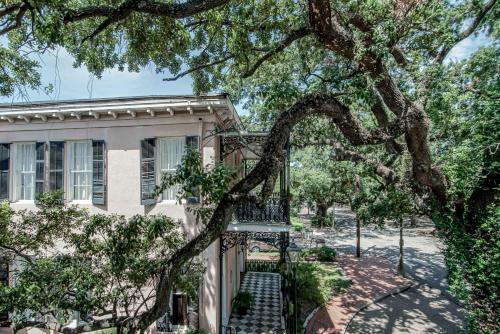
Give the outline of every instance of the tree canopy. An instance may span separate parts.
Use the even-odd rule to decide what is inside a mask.
[[[198,254],[224,231],[236,206],[244,200],[263,201],[271,192],[284,157],[283,150],[291,134],[292,141],[301,145],[325,145],[335,148],[337,160],[347,160],[366,165],[384,184],[410,183],[438,225],[449,246],[448,258],[453,277],[463,277],[465,298],[480,306],[472,312],[475,329],[497,331],[498,289],[485,283],[498,275],[498,258],[484,259],[481,253],[487,239],[498,250],[498,220],[492,219],[498,212],[498,138],[499,134],[498,95],[498,66],[499,8],[496,0],[429,1],[283,0],[236,1],[228,0],[197,0],[177,1],[143,0],[106,1],[14,0],[4,1],[0,11],[0,36],[5,36],[0,47],[0,94],[11,95],[17,88],[42,86],[36,59],[31,55],[60,46],[74,56],[76,66],[83,65],[99,77],[108,67],[137,71],[150,64],[172,80],[191,74],[196,94],[222,89],[252,110],[252,118],[268,128],[270,133],[260,161],[250,173],[219,196],[207,219],[206,230],[178,251],[165,265],[165,272],[175,274],[188,259]],[[464,61],[457,63],[446,61],[451,49],[462,41],[480,32],[492,42]],[[163,313],[168,305],[158,305],[138,322],[137,328],[144,328]],[[486,278],[477,273],[486,261],[491,269]],[[260,184],[262,190],[257,198],[249,193]],[[165,278],[165,292],[170,287]]]

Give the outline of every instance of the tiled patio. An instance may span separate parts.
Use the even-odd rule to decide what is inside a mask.
[[[245,315],[232,314],[228,325],[235,329],[237,334],[271,334],[276,330],[281,329],[281,312],[280,289],[280,275],[276,273],[252,272],[248,272],[244,274],[241,286],[241,291],[247,291],[252,293],[255,299],[255,306]]]

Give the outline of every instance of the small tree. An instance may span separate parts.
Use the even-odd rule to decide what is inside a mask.
[[[6,201],[0,208],[0,258],[11,262],[15,260],[17,264],[15,271],[16,283],[12,287],[0,286],[0,312],[8,312],[12,315],[10,325],[16,330],[30,326],[77,332],[87,331],[116,326],[118,333],[137,331],[141,320],[159,304],[168,303],[168,296],[174,288],[180,288],[196,301],[204,267],[200,258],[192,257],[182,265],[179,271],[172,271],[166,264],[177,257],[187,242],[180,222],[163,215],[138,215],[128,218],[118,215],[91,215],[86,210],[60,203],[60,193],[46,193],[40,197],[37,211],[22,210],[15,212]],[[164,178],[160,188],[175,184],[182,184],[178,199],[190,197],[195,194],[202,197],[203,204],[195,211],[200,223],[204,223],[218,197],[223,194],[231,176],[223,167],[216,166],[208,172],[202,168],[199,154],[189,153],[175,174]],[[64,327],[75,312],[79,312],[83,321],[79,327],[70,330]],[[164,284],[159,283],[167,279],[167,290]]]
[[[385,219],[396,221],[399,227],[399,257],[397,270],[398,275],[405,276],[404,259],[404,247],[403,224],[403,219],[414,214],[417,210],[416,203],[419,203],[416,199],[417,195],[413,192],[407,184],[397,183],[399,184],[392,184],[383,189],[375,201],[366,207],[366,213],[367,219],[381,223]]]

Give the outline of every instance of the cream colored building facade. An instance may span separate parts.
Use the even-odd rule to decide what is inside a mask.
[[[37,189],[49,189],[62,183],[66,202],[87,208],[91,213],[116,213],[126,215],[163,213],[173,218],[183,219],[187,233],[191,237],[197,234],[200,228],[186,212],[186,208],[190,203],[177,204],[171,193],[154,200],[145,195],[145,189],[150,189],[152,180],[157,182],[161,172],[170,171],[179,159],[179,152],[187,145],[196,145],[201,152],[204,166],[208,169],[221,159],[219,137],[215,135],[217,129],[241,126],[240,119],[227,95],[201,96],[161,96],[83,100],[0,105],[0,143],[4,149],[8,147],[8,166],[4,160],[0,193],[10,201],[13,209],[37,209],[33,199]],[[226,325],[230,312],[232,299],[238,291],[243,258],[243,253],[239,246],[231,248],[221,257],[219,239],[203,253],[207,268],[200,291],[199,310],[199,327],[214,333],[220,332],[221,322]],[[237,153],[233,153],[224,158],[226,164],[239,165],[241,160]],[[44,166],[45,180],[38,175],[37,166]],[[149,155],[147,143],[148,138],[155,145]],[[37,155],[38,149],[47,155],[42,162]],[[96,172],[95,165],[102,170]],[[100,148],[103,154],[97,153]]]

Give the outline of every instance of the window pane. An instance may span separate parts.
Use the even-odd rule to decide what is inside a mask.
[[[64,163],[63,159],[64,155],[64,142],[50,142],[49,153],[49,191],[61,190],[63,189],[64,181],[64,171],[63,173]]]
[[[16,185],[18,193],[17,199],[22,200],[34,200],[34,192],[35,170],[35,144],[17,144],[16,171]]]
[[[159,140],[159,168],[161,175],[168,173],[175,173],[178,166],[182,163],[182,159],[185,149],[185,145],[186,141],[184,137],[180,137],[176,138],[164,138]],[[180,185],[174,186],[167,189],[163,192],[163,200],[175,200],[180,189]]]
[[[85,141],[83,142],[76,142],[70,143],[70,172],[71,198],[74,200],[91,200],[92,184],[92,141]]]

